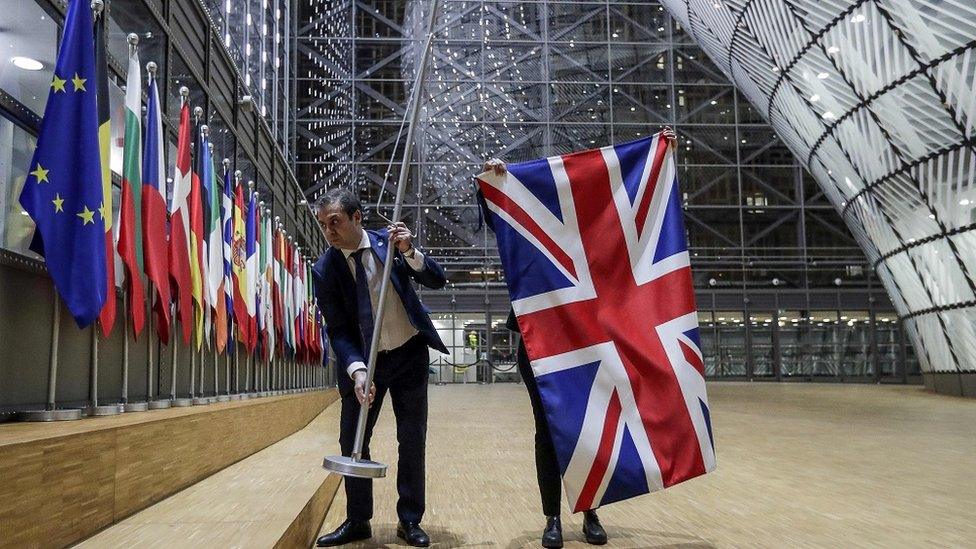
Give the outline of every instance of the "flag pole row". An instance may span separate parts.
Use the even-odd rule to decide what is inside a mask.
[[[311,289],[311,262],[256,191],[253,182],[243,183],[240,170],[232,173],[230,159],[218,163],[202,107],[191,110],[190,89],[181,87],[177,150],[171,189],[167,184],[162,117],[155,62],[147,63],[145,86],[138,54],[139,36],[130,33],[125,96],[121,202],[117,219],[113,217],[110,159],[110,118],[104,1],[70,2],[37,145],[19,201],[37,227],[30,248],[44,257],[56,290],[46,411],[55,411],[59,311],[62,302],[80,328],[92,327],[89,413],[164,407],[164,403],[203,403],[230,394],[230,356],[235,360],[234,392],[240,392],[239,353],[246,354],[244,392],[273,388],[271,369],[276,368],[281,380],[297,379],[304,366],[321,363],[326,346],[321,313]],[[98,405],[98,339],[95,322],[107,339],[116,323],[116,286],[123,288],[124,343],[122,365],[122,402],[116,406]],[[129,403],[129,330],[135,339],[147,330],[147,403]],[[190,391],[187,399],[177,398],[178,347],[180,338],[190,351]],[[159,347],[169,345],[172,353],[169,399],[163,399],[154,357],[161,358]],[[204,352],[208,350],[213,366],[213,386],[206,389]],[[221,396],[218,368],[219,355],[226,355],[228,371]],[[141,102],[145,91],[145,118]]]

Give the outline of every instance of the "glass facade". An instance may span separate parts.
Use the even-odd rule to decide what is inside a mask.
[[[124,87],[128,58],[127,34],[138,33],[140,63],[144,66],[151,61],[158,65],[158,81],[164,109],[164,129],[168,143],[166,159],[174,159],[181,86],[189,87],[191,107],[203,107],[204,123],[209,124],[218,160],[225,157],[232,160],[232,168],[241,169],[245,181],[254,180],[265,201],[280,215],[288,231],[313,248],[321,247],[322,237],[290,172],[290,166],[281,153],[287,140],[288,85],[290,63],[284,34],[264,33],[264,24],[273,29],[288,27],[288,1],[268,7],[266,2],[251,2],[267,9],[265,20],[245,26],[241,39],[263,36],[268,46],[249,57],[233,58],[238,65],[230,64],[216,27],[223,19],[208,22],[208,14],[197,0],[115,0],[107,1],[111,128],[111,162],[116,194],[113,205],[118,216],[124,124]],[[5,23],[0,30],[0,50],[5,54],[0,64],[0,248],[35,259],[41,259],[28,249],[34,226],[17,202],[33,152],[55,61],[63,9],[59,2],[44,0],[26,0],[5,5]],[[237,97],[250,93],[255,99],[256,112],[241,112]],[[267,135],[258,128],[262,115],[275,135]],[[247,83],[249,73],[274,83],[263,88],[260,79]],[[21,57],[37,63],[22,68]],[[168,161],[168,171],[172,174],[176,167]],[[172,32],[177,23],[181,32]],[[216,70],[227,67],[226,74]]]
[[[882,373],[874,320],[879,315],[896,318],[871,265],[822,189],[756,108],[697,44],[692,34],[657,1],[440,1],[429,78],[422,92],[421,126],[408,184],[404,218],[448,271],[451,291],[430,293],[424,298],[438,313],[462,315],[481,311],[480,329],[486,332],[507,313],[507,296],[493,236],[483,227],[473,193],[473,177],[489,157],[520,161],[638,138],[670,124],[679,134],[678,162],[700,309],[710,317],[701,323],[712,348],[710,374],[728,377],[857,377],[847,365],[861,361],[869,376]],[[429,1],[313,1],[297,6],[297,22],[296,173],[310,198],[338,184],[356,188],[367,207],[367,223],[379,224],[392,210],[403,147],[400,130],[415,74]],[[918,370],[909,356],[884,375],[898,377]],[[811,357],[830,347],[830,360],[818,362]],[[862,325],[848,311],[870,312]],[[861,348],[854,344],[860,332],[869,336]]]
[[[732,1],[691,3],[667,0],[662,3],[676,16],[726,76],[730,78],[807,168],[861,246],[884,285],[926,372],[976,371],[976,279],[972,273],[976,258],[976,190],[976,150],[973,146],[976,105],[974,101],[976,10],[969,3],[934,0],[787,1],[749,2]],[[885,324],[873,328],[882,334],[876,341],[891,356]],[[857,367],[841,362],[841,368]]]

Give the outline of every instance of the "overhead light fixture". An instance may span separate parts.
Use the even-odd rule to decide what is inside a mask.
[[[865,21],[866,17],[864,14],[855,14],[851,19],[852,24],[853,23],[859,23]]]
[[[38,60],[28,57],[20,56],[16,56],[11,58],[12,63],[19,68],[30,71],[39,71],[43,69],[43,64]]]
[[[821,72],[817,74],[817,77],[822,80],[825,79],[826,79],[829,77],[829,73],[825,72]]]

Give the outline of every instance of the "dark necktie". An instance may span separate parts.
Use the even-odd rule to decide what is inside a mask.
[[[363,344],[363,353],[369,353],[374,326],[374,321],[367,274],[362,259],[363,253],[369,250],[367,247],[356,251],[352,255],[355,264],[356,274],[356,287],[358,310],[358,318]]]

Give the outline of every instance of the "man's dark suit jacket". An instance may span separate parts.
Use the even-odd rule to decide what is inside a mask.
[[[331,246],[317,261],[313,268],[314,289],[327,326],[327,334],[336,355],[337,380],[341,396],[352,392],[353,383],[346,371],[348,365],[357,361],[365,363],[369,349],[364,349],[359,324],[356,284],[344,255],[340,249]],[[446,283],[446,276],[441,266],[428,255],[424,253],[424,268],[419,272],[412,269],[397,249],[394,255],[394,265],[391,275],[391,284],[403,304],[410,322],[424,338],[428,346],[444,353],[448,352],[432,323],[424,306],[410,283],[411,279],[431,289],[441,289]],[[371,231],[367,231],[373,251],[378,258],[377,264],[381,269],[384,264],[389,239],[387,230]]]

